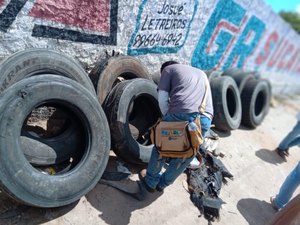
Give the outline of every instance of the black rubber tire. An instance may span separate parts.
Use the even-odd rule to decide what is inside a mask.
[[[258,71],[246,71],[242,69],[238,68],[230,68],[226,70],[222,73],[222,77],[224,75],[233,76],[237,76],[241,75],[242,76],[251,75],[255,77],[257,79],[259,79],[261,75],[260,74]]]
[[[112,57],[108,59],[101,60],[97,62],[95,66],[89,74],[89,76],[96,90],[97,95],[100,103],[102,104],[108,94],[116,83],[118,77],[122,77],[122,79],[127,80],[135,78],[142,78],[152,80],[150,75],[145,67],[140,60],[131,56],[126,56],[123,55],[119,56]]]
[[[269,80],[266,78],[260,78],[259,81],[262,82],[266,82],[268,87],[268,91],[269,95],[266,101],[266,105],[267,103],[265,110],[266,116],[268,113],[270,108],[272,96],[272,85],[270,81],[271,80]]]
[[[214,112],[213,124],[215,124],[216,129],[223,131],[228,131],[236,129],[240,126],[242,113],[240,94],[237,86],[235,82],[231,77],[226,76],[222,76],[211,80],[210,84],[212,93]]]
[[[104,109],[107,116],[111,132],[111,138],[112,148],[115,153],[126,161],[131,163],[140,164],[148,163],[150,158],[151,153],[153,146],[151,143],[150,136],[148,132],[150,127],[153,126],[161,115],[157,99],[157,86],[151,81],[146,79],[138,78],[132,80],[121,82],[114,87],[103,104]],[[132,103],[134,107],[130,107]],[[135,131],[138,134],[134,134]]]
[[[75,80],[84,86],[89,90],[95,95],[96,95],[93,85],[88,76],[88,75],[81,66],[79,62],[77,62],[73,59],[63,54],[53,50],[47,49],[32,48],[17,52],[13,54],[1,62],[0,67],[0,92],[1,92],[16,82],[25,78],[32,76],[48,73],[60,75],[65,76],[74,80]],[[33,155],[38,152],[31,148],[32,152],[26,152],[32,161],[39,162],[43,163],[40,159],[42,155]],[[56,137],[53,137],[51,143],[52,147],[61,145],[61,137],[57,137],[57,143],[55,145]],[[36,137],[35,147],[40,142],[45,144],[45,140],[39,140]],[[59,158],[63,154],[58,154],[55,161],[60,162],[64,158],[60,159]],[[70,147],[63,152],[67,154],[67,150],[71,151]],[[47,161],[53,161],[54,158],[50,157]],[[53,154],[50,147],[48,153]]]
[[[86,194],[97,184],[103,173],[108,161],[110,146],[110,133],[106,117],[100,105],[94,95],[88,90],[78,83],[66,77],[51,75],[41,75],[24,79],[14,84],[3,92],[0,96],[2,102],[1,106],[0,133],[0,187],[13,198],[26,204],[41,207],[56,207],[66,205],[76,201]],[[20,140],[21,129],[24,121],[32,109],[48,102],[54,104],[58,104],[75,117],[82,128],[84,135],[81,137],[85,147],[81,149],[81,157],[74,160],[70,169],[64,173],[57,175],[49,175],[42,173],[31,165],[26,159],[23,152]],[[9,102],[5,100],[13,99]]]
[[[32,135],[31,132],[26,130],[22,128],[20,140],[23,151],[26,158],[31,164],[41,166],[45,166],[62,163],[62,162],[66,161],[72,157],[77,157],[79,152],[83,148],[83,144],[81,141],[81,137],[84,135],[79,126],[74,121],[70,121],[70,123],[66,129],[60,134],[54,137],[48,138],[40,138],[42,137]]]
[[[259,81],[261,81],[266,82],[270,93],[271,98],[272,96],[272,85],[269,79],[265,78],[260,78]]]
[[[54,50],[36,48],[32,48],[17,52],[8,57],[1,61],[0,68],[0,92],[1,92],[14,83],[24,78],[36,75],[45,74],[55,74],[64,76],[69,78],[75,80],[85,87],[91,92],[96,95],[93,85],[87,74],[80,64],[80,63],[76,61],[70,57],[63,54]]]
[[[269,109],[271,96],[270,89],[268,82],[265,80],[249,80],[243,90],[241,94],[242,108],[242,124],[247,127],[252,128],[254,128],[261,124],[267,113]]]
[[[208,79],[210,83],[211,81],[212,80],[221,76],[221,72],[217,71],[213,71],[208,75]]]
[[[235,81],[238,87],[240,93],[241,93],[243,89],[249,80],[254,79],[256,79],[254,75],[253,74],[243,73],[234,74],[236,73],[232,74],[228,74],[224,76],[229,76],[233,78]]]
[[[222,76],[227,75],[231,76],[232,75],[238,75],[244,72],[243,71],[243,70],[239,68],[229,68],[225,70],[222,74]]]

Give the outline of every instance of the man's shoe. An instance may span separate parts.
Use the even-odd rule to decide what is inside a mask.
[[[139,191],[136,193],[131,194],[132,196],[133,197],[138,200],[140,201],[144,201],[147,197],[149,193],[148,192],[146,189],[146,188],[142,182],[141,181],[137,181],[137,183],[139,187]]]
[[[282,149],[278,147],[275,149],[282,152],[286,155],[285,156],[289,157],[287,156],[291,155],[289,153],[289,149]]]
[[[287,162],[286,155],[285,151],[282,150],[278,148],[275,149],[277,150],[275,150],[280,157],[286,162]]]
[[[145,180],[145,178],[147,170],[145,169],[144,169],[140,171],[138,175],[140,180],[148,192],[152,193],[156,190],[154,189],[149,186],[148,185]]]
[[[164,192],[164,188],[162,188],[158,186],[157,185],[156,190],[159,192]]]
[[[284,152],[287,157],[291,154],[289,154],[289,150],[288,149],[284,151]]]
[[[275,202],[275,197],[270,197],[270,201],[272,208],[276,211],[280,210],[279,209]]]

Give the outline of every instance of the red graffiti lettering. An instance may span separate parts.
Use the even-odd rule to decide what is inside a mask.
[[[275,64],[274,66],[279,69],[282,69],[279,65],[282,59],[283,57],[284,59],[286,46],[290,43],[286,40],[285,40],[281,42],[282,44],[281,43],[279,50],[277,55],[276,53],[276,59],[274,60]]]
[[[277,33],[276,32],[272,32],[274,33],[271,33],[267,40],[265,45],[263,51],[260,52],[260,53],[255,60],[256,64],[259,65],[263,64],[269,56],[272,50],[273,50],[273,46],[278,42],[278,38],[279,38]]]
[[[239,29],[236,26],[232,25],[226,21],[221,21],[217,26],[211,38],[209,43],[208,44],[206,50],[208,54],[210,50],[212,45],[214,42],[218,34],[223,27],[224,30],[224,28],[232,32],[233,33],[237,33]]]
[[[35,4],[29,14],[30,16],[52,21],[65,24],[92,31],[109,33],[109,0],[59,0],[55,1],[49,0],[36,0]]]
[[[255,32],[252,30],[250,30],[247,34],[247,36],[246,36],[244,44],[246,45],[250,45],[252,42],[255,36]]]
[[[245,16],[242,21],[240,26],[238,27],[232,25],[226,21],[221,21],[217,26],[207,46],[206,51],[208,54],[211,48],[211,47],[215,41],[216,38],[221,30],[222,29],[226,29],[230,31],[234,34],[238,33],[242,30],[241,29],[246,21],[248,17],[246,16]],[[217,65],[213,68],[215,69],[219,68],[220,65],[223,61],[228,52],[231,48],[236,38],[236,36],[233,36],[233,37],[230,41],[225,51]]]
[[[299,52],[300,54],[300,49],[297,49],[296,53],[295,54],[295,58],[292,60],[295,61],[291,64],[293,64],[292,67],[292,72],[299,73],[300,73],[300,65],[299,67],[300,61],[300,56]]]
[[[287,63],[288,65],[287,61],[288,61],[287,57],[290,56],[289,58],[291,58],[292,53],[294,49],[294,45],[293,44],[289,44],[285,50],[280,61],[279,60],[278,68],[281,69],[287,69]]]
[[[272,55],[267,64],[268,67],[273,67],[277,63],[280,58],[280,56],[282,52],[282,48],[284,48],[285,39],[281,39],[279,43],[275,48],[275,50],[274,50]]]
[[[294,69],[292,68],[294,68],[298,58],[299,58],[300,50],[300,49],[297,49],[292,56],[288,62],[286,66],[287,69],[292,70]]]
[[[296,69],[296,73],[300,73],[300,66]],[[299,60],[298,61],[299,63]]]
[[[238,56],[235,56],[231,63],[230,67],[235,68],[233,67],[237,67],[237,63],[239,58],[241,57],[237,55]]]

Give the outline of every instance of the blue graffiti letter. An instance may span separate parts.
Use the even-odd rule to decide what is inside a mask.
[[[201,69],[212,69],[216,65],[217,65],[227,48],[234,35],[234,33],[238,32],[238,28],[243,19],[246,11],[242,7],[231,0],[220,0],[210,18],[200,38],[192,57],[192,65]],[[215,45],[218,45],[217,49],[208,54],[211,41],[215,41]],[[223,30],[224,28],[232,32],[230,32]]]
[[[235,46],[223,67],[224,70],[230,67],[233,61],[237,60],[238,59],[236,67],[240,68],[242,67],[246,59],[253,51],[257,45],[265,29],[265,24],[255,16],[252,16],[247,24]],[[252,39],[249,44],[247,40],[251,33],[255,32],[255,35],[250,39]]]

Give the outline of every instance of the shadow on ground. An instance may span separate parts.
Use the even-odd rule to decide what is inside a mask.
[[[231,136],[231,131],[222,131],[215,128],[212,128],[213,131],[217,134],[218,134],[219,137],[223,137],[222,138]]]
[[[140,201],[134,198],[129,194],[124,193],[124,192],[117,189],[106,184],[102,184],[101,180],[96,187],[92,191],[86,195],[87,200],[89,201],[92,206],[100,212],[99,217],[103,220],[108,224],[113,225],[125,225],[129,224],[132,213],[136,210],[144,208],[151,204],[158,198],[163,194],[160,192],[148,193],[146,200]],[[109,163],[105,171],[115,171],[116,163],[119,159],[116,157],[110,157]],[[145,167],[145,165],[138,165],[126,164],[129,170],[134,174],[139,173],[137,172]],[[126,179],[119,182],[129,189],[133,186],[136,186],[136,180]]]
[[[256,156],[266,162],[272,164],[281,164],[285,162],[274,150],[264,149],[259,149],[261,150],[257,150],[255,153]]]
[[[242,199],[238,201],[237,207],[242,216],[243,216],[248,223],[250,225],[266,225],[273,217],[275,213],[275,212],[271,206],[268,202],[255,199],[248,198],[246,199]]]
[[[68,213],[70,211],[77,205],[78,201],[69,205],[63,207],[53,208],[38,208],[21,204],[8,197],[5,193],[0,192],[0,225],[14,224],[23,225],[32,224],[30,225],[35,225],[48,222]]]
[[[139,201],[124,193],[112,187],[102,184],[98,184],[86,197],[92,206],[100,212],[99,217],[103,220],[108,224],[113,225],[126,225],[130,223],[130,219],[132,214],[135,210],[141,209],[146,207],[149,205],[163,194],[156,192],[152,194],[150,193],[145,201]]]

